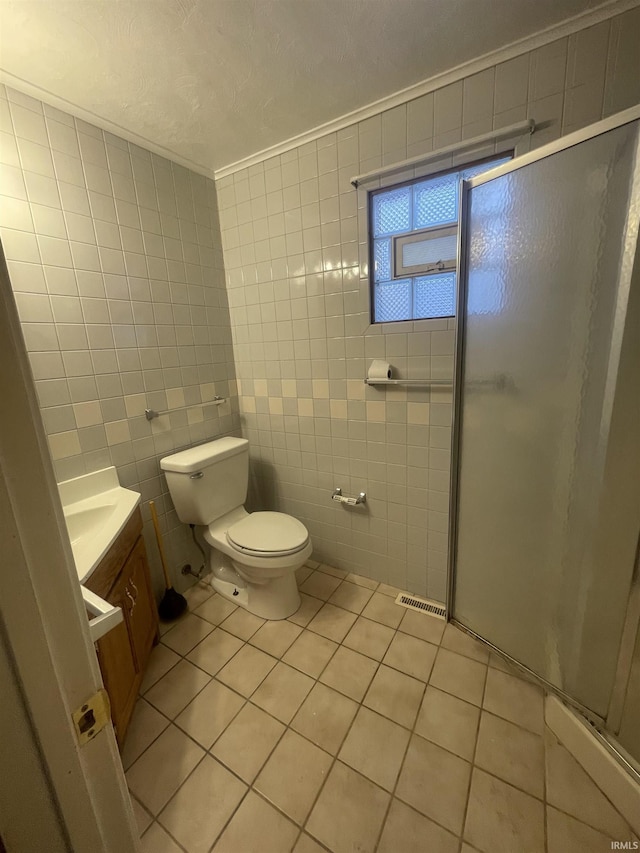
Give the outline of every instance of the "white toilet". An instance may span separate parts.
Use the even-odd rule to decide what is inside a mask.
[[[247,495],[249,462],[248,440],[226,437],[185,450],[162,459],[161,464],[178,517],[182,522],[205,527],[203,535],[210,547],[211,584],[217,592],[256,615],[266,619],[279,620],[291,615],[301,606],[295,573],[311,555],[312,547],[308,531],[300,521],[284,513],[272,512],[247,513],[243,505]]]

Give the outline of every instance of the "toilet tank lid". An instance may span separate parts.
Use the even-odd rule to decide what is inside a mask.
[[[240,453],[247,449],[248,443],[246,439],[231,437],[226,437],[199,445],[161,459],[160,464],[162,470],[181,473],[190,473],[195,472],[206,466]]]

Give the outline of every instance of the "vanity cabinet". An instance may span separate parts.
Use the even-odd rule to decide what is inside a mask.
[[[137,508],[112,546],[85,584],[91,590],[111,604],[122,609],[124,620],[95,644],[105,687],[110,698],[112,718],[118,742],[122,746],[151,649],[158,639],[158,614],[152,590],[149,569],[142,532],[142,520],[139,508]]]

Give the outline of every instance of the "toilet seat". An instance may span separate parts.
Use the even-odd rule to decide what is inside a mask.
[[[289,515],[277,512],[255,512],[229,527],[226,533],[227,541],[231,547],[243,554],[258,557],[274,557],[292,555],[304,549],[310,540],[307,529],[301,522]]]

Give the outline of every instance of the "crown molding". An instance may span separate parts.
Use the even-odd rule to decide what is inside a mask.
[[[211,179],[215,178],[214,170],[180,155],[172,150],[161,145],[97,114],[85,109],[38,86],[30,83],[0,68],[0,82],[33,98],[124,139],[199,174]]]
[[[170,149],[75,104],[0,68],[0,82],[54,107],[129,141],[206,177],[218,180],[307,143],[420,97],[476,73],[616,16],[640,5],[640,0],[610,0],[608,2],[491,52],[380,99],[216,170],[182,156]]]
[[[640,0],[609,0],[611,1],[580,14],[470,61],[401,90],[288,139],[214,171],[216,180],[226,177],[271,158],[367,119],[484,70],[611,18],[640,5]]]

